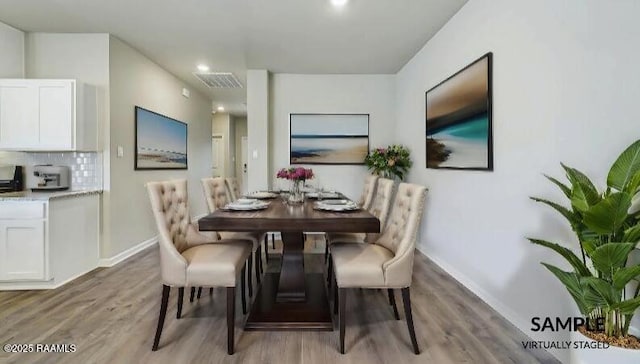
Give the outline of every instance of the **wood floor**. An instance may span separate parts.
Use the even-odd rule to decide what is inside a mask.
[[[153,247],[112,268],[96,270],[56,290],[0,292],[0,344],[15,343],[76,344],[76,353],[51,353],[7,354],[0,350],[0,363],[278,363],[398,363],[558,363],[553,357],[543,350],[525,351],[520,343],[528,338],[465,288],[422,255],[416,256],[413,285],[411,289],[413,312],[419,346],[423,352],[418,356],[413,354],[401,306],[401,297],[397,291],[401,321],[395,321],[384,290],[350,290],[347,299],[346,356],[338,353],[338,332],[245,332],[241,329],[244,317],[237,299],[236,342],[236,355],[226,355],[226,307],[224,289],[215,289],[211,297],[207,289],[200,300],[190,304],[186,293],[182,319],[175,320],[177,289],[172,289],[169,307],[159,350],[152,353],[151,346],[159,309],[161,289],[157,248]],[[322,271],[322,254],[312,254],[305,263],[306,269]],[[269,270],[278,269],[277,254],[272,254]]]

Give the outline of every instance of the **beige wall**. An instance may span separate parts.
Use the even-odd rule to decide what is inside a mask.
[[[246,117],[236,117],[234,122],[235,132],[235,161],[236,159],[235,168],[235,174],[239,181],[240,181],[242,174],[243,167],[241,161],[242,149],[242,137],[246,137],[248,135],[247,126],[247,121]]]
[[[223,113],[217,112],[212,119],[212,133],[215,134],[222,135],[223,141],[223,152],[220,161],[220,165],[218,169],[211,169],[213,175],[226,177],[230,176],[228,172],[230,167],[229,148],[231,118],[231,116],[227,113]]]
[[[111,174],[107,210],[110,239],[102,248],[102,257],[111,257],[155,236],[157,232],[151,212],[144,183],[151,181],[184,178],[189,180],[190,203],[192,216],[205,213],[206,209],[199,180],[209,174],[211,163],[211,101],[192,88],[190,99],[182,97],[181,90],[187,85],[128,45],[111,35],[109,39],[110,99],[111,120],[110,129],[110,150],[109,154]],[[188,171],[134,171],[134,108],[137,105],[188,123]],[[124,150],[124,158],[116,158],[117,146],[122,146]]]
[[[24,77],[24,41],[25,33],[1,22],[0,23],[0,78],[20,78]]]

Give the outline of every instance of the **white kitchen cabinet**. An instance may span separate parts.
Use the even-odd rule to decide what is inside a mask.
[[[97,267],[99,258],[99,232],[100,194],[94,193],[67,197],[45,198],[41,201],[25,200],[0,200],[0,290],[55,288]]]
[[[44,232],[45,222],[41,219],[17,219],[15,220],[0,220],[0,280],[45,280],[45,239]]]
[[[99,149],[96,103],[96,88],[74,80],[9,79],[0,79],[0,150],[48,151],[94,151]]]

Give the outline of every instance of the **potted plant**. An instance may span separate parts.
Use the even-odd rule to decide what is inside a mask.
[[[572,267],[572,271],[565,271],[548,263],[541,263],[565,285],[588,324],[579,331],[587,337],[609,345],[607,350],[581,350],[574,352],[573,362],[580,363],[603,362],[595,356],[606,356],[606,363],[640,363],[640,350],[623,349],[622,347],[640,349],[640,341],[629,333],[630,324],[635,312],[640,305],[640,264],[631,264],[629,258],[640,239],[640,201],[638,201],[640,185],[640,139],[626,149],[611,166],[607,179],[607,188],[600,192],[586,175],[575,169],[562,164],[569,184],[565,184],[552,177],[544,176],[559,188],[568,200],[569,206],[533,196],[531,199],[549,206],[564,216],[575,233],[580,247],[580,256],[576,255],[573,251],[558,244],[538,239],[528,238],[533,243],[551,249],[565,258]]]
[[[412,165],[409,149],[401,145],[391,145],[385,148],[377,148],[371,151],[365,158],[365,164],[372,173],[387,178],[398,178],[401,182]]]

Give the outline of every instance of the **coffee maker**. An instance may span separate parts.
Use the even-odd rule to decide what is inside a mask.
[[[33,176],[36,177],[31,183],[30,187],[32,191],[60,191],[69,189],[71,176],[69,167],[65,166],[41,165],[35,165],[33,168]]]

